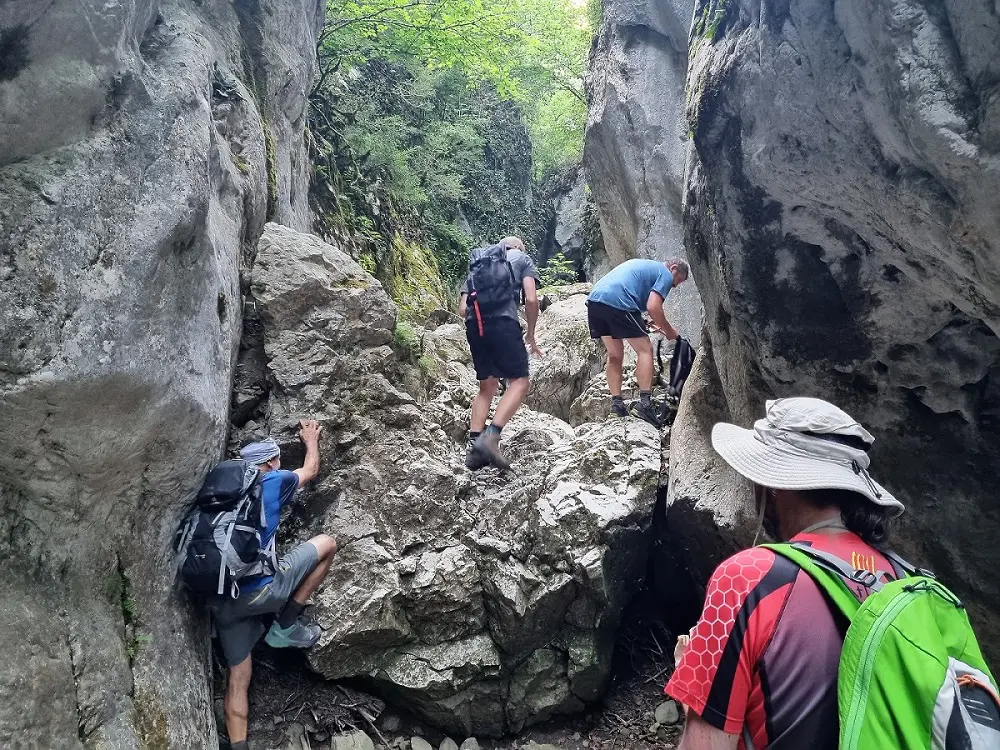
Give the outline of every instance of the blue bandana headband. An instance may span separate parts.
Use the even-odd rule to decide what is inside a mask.
[[[266,440],[266,441],[250,443],[240,450],[240,454],[242,458],[251,464],[255,465],[259,465],[267,463],[273,459],[280,456],[280,449],[276,443],[272,440]]]

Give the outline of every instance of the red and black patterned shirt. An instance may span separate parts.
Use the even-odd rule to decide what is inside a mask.
[[[841,628],[817,584],[794,563],[762,547],[744,550],[719,565],[709,582],[704,609],[688,646],[664,692],[688,706],[711,725],[730,734],[740,735],[739,750],[836,750],[838,745],[837,674],[843,639]],[[807,543],[833,554],[859,569],[892,574],[888,560],[851,532],[799,534],[793,541]],[[854,583],[855,593],[862,602],[871,591]]]

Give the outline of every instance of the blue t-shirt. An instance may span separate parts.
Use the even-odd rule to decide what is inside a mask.
[[[632,311],[645,311],[650,292],[655,291],[665,300],[673,284],[672,274],[662,262],[646,259],[631,259],[617,266],[597,282],[589,295],[588,300],[598,302],[621,310]]]
[[[259,528],[261,536],[261,549],[266,549],[275,535],[278,527],[282,507],[291,500],[298,487],[298,475],[291,471],[283,470],[266,472],[261,479],[261,487],[266,525]],[[274,576],[252,576],[239,581],[240,592],[256,591],[272,581]]]

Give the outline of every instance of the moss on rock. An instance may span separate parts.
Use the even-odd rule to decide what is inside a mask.
[[[421,324],[432,310],[448,307],[448,300],[435,256],[429,248],[407,240],[397,233],[391,241],[389,262],[385,264],[384,285],[399,309],[401,316]]]

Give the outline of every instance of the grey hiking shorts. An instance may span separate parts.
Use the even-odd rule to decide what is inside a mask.
[[[242,592],[237,599],[227,599],[212,605],[212,611],[218,638],[228,667],[236,666],[245,660],[265,631],[263,620],[265,615],[278,613],[303,581],[319,562],[319,550],[310,542],[304,542],[280,559],[277,570],[271,581],[258,590]]]

